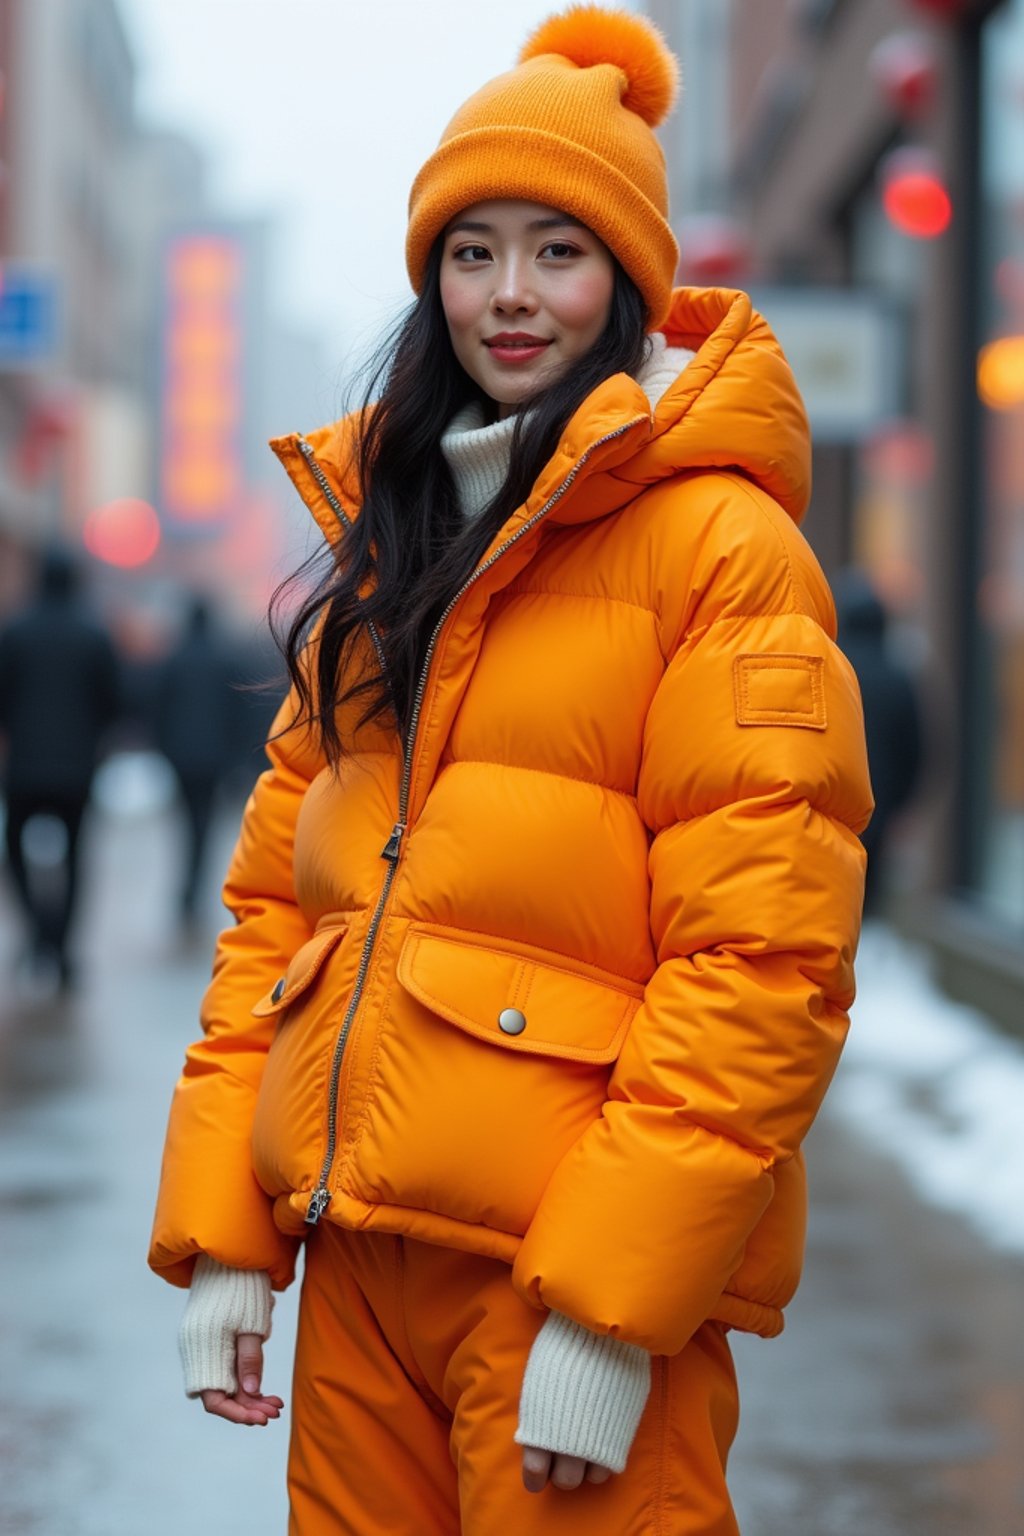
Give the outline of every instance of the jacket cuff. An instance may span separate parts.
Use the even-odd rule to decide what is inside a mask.
[[[272,1300],[270,1274],[261,1270],[243,1270],[226,1267],[207,1255],[200,1255],[196,1262],[188,1301],[179,1331],[179,1349],[184,1373],[186,1395],[195,1397],[205,1390],[219,1390],[234,1394],[238,1386],[235,1364],[237,1334],[254,1333],[265,1339],[270,1335]]]
[[[521,1395],[515,1442],[591,1461],[622,1473],[650,1390],[651,1357],[647,1350],[606,1335],[599,1335],[559,1313],[552,1310],[538,1334],[528,1358]]]

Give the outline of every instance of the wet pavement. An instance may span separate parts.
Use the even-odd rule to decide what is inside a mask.
[[[59,1006],[14,977],[19,937],[5,886],[0,892],[0,971],[5,977],[0,1040],[0,1534],[15,1536],[169,1536],[205,1524],[225,1536],[284,1533],[285,1424],[248,1432],[211,1419],[182,1397],[174,1342],[182,1295],[149,1275],[144,1261],[168,1095],[194,1022],[219,912],[211,888],[202,938],[185,946],[175,937],[170,882],[180,848],[174,816],[157,810],[123,819],[95,814],[88,829],[89,875],[80,930],[81,989]],[[996,1253],[958,1217],[923,1206],[892,1162],[827,1112],[812,1136],[813,1209],[806,1277],[781,1340],[734,1338],[744,1411],[731,1476],[744,1536],[1012,1536],[1024,1530],[1024,1261]],[[266,1375],[266,1388],[286,1396],[295,1292],[278,1301]],[[211,866],[222,865],[237,809],[225,817]]]

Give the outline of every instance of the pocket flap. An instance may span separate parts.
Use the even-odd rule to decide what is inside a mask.
[[[347,923],[320,930],[294,954],[285,971],[272,988],[251,1010],[255,1017],[266,1017],[287,1008],[312,982],[346,930]]]
[[[640,984],[586,967],[574,972],[522,949],[506,950],[483,938],[478,941],[415,925],[408,932],[399,958],[398,979],[408,992],[426,1007],[480,1039],[522,1053],[548,1055],[592,1064],[614,1061],[644,991]]]

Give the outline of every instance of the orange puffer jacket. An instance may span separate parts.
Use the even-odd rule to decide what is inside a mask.
[[[806,1200],[801,1145],[835,1067],[847,1026],[865,861],[857,836],[871,809],[857,682],[833,643],[834,611],[823,576],[796,526],[808,500],[808,434],[800,398],[772,333],[740,292],[680,290],[665,328],[668,342],[698,354],[653,411],[638,384],[620,374],[596,389],[569,423],[557,452],[440,623],[427,655],[414,727],[404,747],[383,727],[355,728],[339,774],[331,774],[304,728],[280,735],[248,807],[224,896],[238,923],[222,936],[203,1010],[204,1038],[190,1049],[173,1104],[150,1263],[185,1286],[197,1250],[288,1284],[307,1220],[404,1235],[509,1261],[523,1297],[658,1353],[676,1353],[705,1318],[772,1335],[799,1276]],[[342,468],[345,425],[273,445],[322,528],[333,540],[357,512]]]

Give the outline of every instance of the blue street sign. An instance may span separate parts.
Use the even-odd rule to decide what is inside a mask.
[[[0,369],[14,369],[48,361],[54,354],[57,343],[57,280],[54,274],[28,264],[4,262],[0,267]]]

